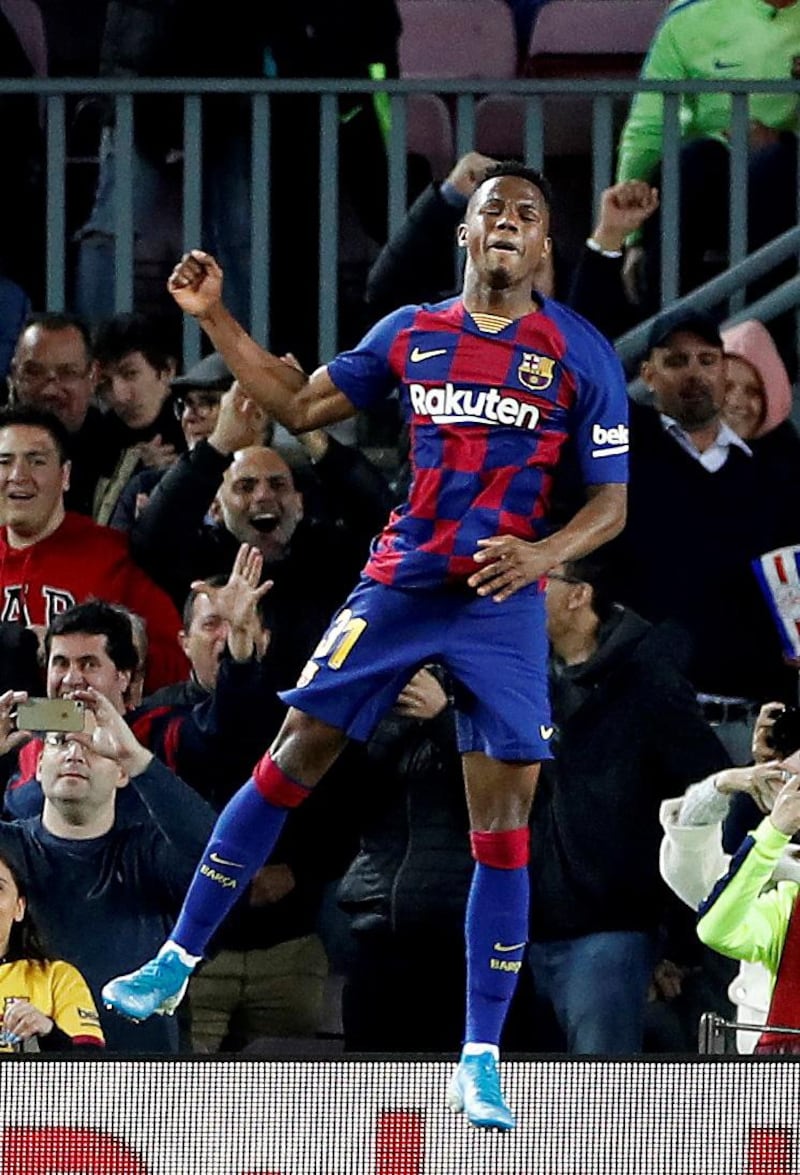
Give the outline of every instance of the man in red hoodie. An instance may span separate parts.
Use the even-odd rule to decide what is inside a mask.
[[[189,668],[176,640],[181,621],[171,600],[131,559],[125,535],[64,509],[64,494],[69,486],[71,466],[68,457],[69,435],[56,418],[27,409],[11,408],[0,413],[0,620],[42,629],[70,606],[94,596],[125,605],[145,620],[150,645],[148,691],[184,678]]]

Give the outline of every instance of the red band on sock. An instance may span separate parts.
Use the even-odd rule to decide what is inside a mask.
[[[509,869],[522,868],[528,864],[530,853],[530,829],[526,826],[521,828],[496,832],[470,832],[470,839],[473,858],[479,863],[501,869]]]
[[[253,769],[253,781],[258,791],[264,798],[277,807],[294,808],[300,805],[310,794],[310,790],[284,773],[267,751]]]

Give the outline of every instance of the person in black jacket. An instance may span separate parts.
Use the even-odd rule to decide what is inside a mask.
[[[626,529],[607,549],[615,574],[614,596],[652,622],[669,624],[669,642],[705,707],[705,712],[737,765],[749,763],[752,726],[761,703],[770,700],[794,701],[797,677],[784,663],[777,627],[761,594],[751,561],[800,539],[800,521],[795,507],[800,495],[797,473],[790,482],[786,468],[740,438],[722,419],[727,377],[722,342],[716,320],[703,313],[678,309],[661,315],[652,326],[642,377],[652,396],[653,406],[630,402],[630,486]]]
[[[123,313],[103,320],[94,332],[93,347],[98,370],[97,394],[108,409],[105,417],[108,433],[108,444],[115,456],[114,465],[110,462],[95,494],[93,514],[96,521],[108,524],[122,490],[133,476],[144,469],[165,469],[172,465],[187,445],[174,406],[171,384],[177,370],[177,347],[174,333],[161,317],[139,313]]]
[[[280,675],[281,685],[293,682],[325,628],[330,614],[355,582],[372,537],[385,522],[393,497],[381,474],[358,452],[324,433],[315,438],[320,458],[312,465],[310,479],[317,484],[315,502],[323,504],[324,517],[309,515],[304,508],[309,495],[299,493],[292,471],[278,452],[258,443],[265,420],[236,385],[224,394],[217,424],[208,440],[202,440],[165,475],[136,523],[131,538],[133,555],[182,606],[193,581],[230,571],[241,542],[257,546],[263,557],[263,578],[274,582],[261,608],[265,625],[273,632],[270,657],[285,666]]]
[[[474,865],[468,849],[468,819],[455,731],[455,713],[447,693],[447,677],[434,666],[426,666],[414,676],[366,746],[363,794],[358,816],[359,850],[339,884],[338,901],[349,917],[353,943],[346,972],[342,1012],[345,1048],[356,1051],[458,1051],[463,1036],[463,1013],[459,994],[465,985],[464,914]]]
[[[551,653],[550,678],[554,728],[554,758],[544,766],[532,813],[531,887],[538,900],[533,903],[528,957],[538,1000],[552,1008],[570,1053],[621,1054],[641,1052],[648,990],[654,968],[661,957],[659,936],[666,896],[658,871],[660,800],[682,791],[689,783],[730,765],[724,750],[701,713],[690,685],[658,647],[652,626],[628,609],[610,602],[605,563],[591,556],[559,566],[548,575],[547,611]]]
[[[218,353],[212,352],[170,383],[170,403],[179,421],[185,443],[179,448],[191,450],[202,439],[207,439],[213,431],[219,413],[222,394],[231,387],[234,377]],[[150,495],[170,466],[156,467],[151,466],[136,473],[124,484],[108,524],[129,533],[136,519],[147,504]],[[267,424],[263,439],[266,444],[270,438],[271,428]]]

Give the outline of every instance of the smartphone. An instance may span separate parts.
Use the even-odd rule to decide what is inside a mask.
[[[18,704],[16,711],[16,725],[18,730],[40,732],[76,732],[84,729],[84,709],[82,703],[71,699],[61,698],[56,699],[40,698],[31,698],[25,703]]]

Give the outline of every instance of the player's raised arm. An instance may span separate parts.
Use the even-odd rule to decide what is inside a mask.
[[[212,255],[199,250],[192,250],[181,258],[168,279],[168,290],[183,311],[197,318],[200,325],[248,395],[290,431],[304,432],[337,422],[355,414],[355,406],[332,382],[325,367],[318,368],[310,377],[261,347],[232,316],[222,301],[223,272]]]

